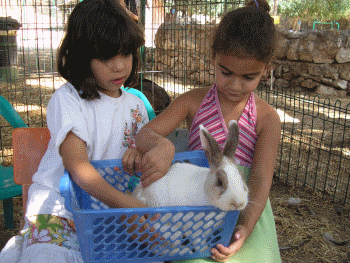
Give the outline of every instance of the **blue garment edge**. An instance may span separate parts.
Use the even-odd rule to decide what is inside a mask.
[[[146,108],[148,115],[149,121],[156,117],[155,113],[149,101],[145,95],[140,91],[136,89],[132,88],[125,87],[121,87],[121,89],[134,95],[135,95],[140,98],[143,102]]]

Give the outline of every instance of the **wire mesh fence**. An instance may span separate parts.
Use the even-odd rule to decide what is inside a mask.
[[[326,99],[276,87],[272,88],[261,85],[257,92],[260,97],[276,108],[282,122],[282,130],[276,167],[275,172],[276,178],[290,185],[309,187],[323,195],[328,195],[335,201],[340,202],[346,205],[350,205],[350,103],[345,101]]]
[[[78,1],[71,1],[65,0],[61,1],[41,0],[0,0],[0,17],[3,17],[1,34],[5,37],[1,45],[4,47],[2,56],[10,56],[13,52],[17,60],[0,66],[0,79],[1,95],[11,102],[24,120],[30,126],[45,126],[46,120],[46,106],[48,101],[55,90],[64,83],[58,76],[56,65],[56,52],[64,33],[64,26],[67,20],[68,14]],[[11,30],[16,39],[15,44],[17,48],[15,51],[9,49],[8,45],[9,29],[9,19],[17,21],[20,25],[17,30]]]
[[[133,12],[138,15],[139,23],[145,30],[146,44],[142,49],[143,61],[140,75],[141,87],[158,113],[161,109],[156,108],[157,104],[164,106],[164,97],[160,98],[158,90],[164,91],[173,98],[190,89],[211,85],[214,80],[214,73],[211,64],[210,43],[213,30],[225,12],[242,6],[245,1],[220,0],[141,0],[133,3]],[[258,91],[259,95],[278,110],[283,124],[282,136],[276,168],[276,177],[289,184],[304,185],[331,196],[335,200],[349,205],[350,163],[349,104],[319,98],[286,90],[261,86]],[[29,127],[46,126],[46,106],[54,91],[65,82],[58,76],[56,65],[56,53],[64,32],[64,26],[71,11],[79,0],[0,0],[0,17],[6,18],[11,17],[21,25],[18,29],[7,28],[9,23],[0,22],[1,55],[6,56],[10,52],[15,59],[0,65],[0,94],[12,104]],[[12,153],[11,140],[11,127],[1,118],[0,127],[0,162],[4,165],[10,165]],[[16,42],[12,45],[9,37],[16,36]]]
[[[140,17],[144,12],[145,18],[140,21],[144,25],[146,38],[144,62],[143,67],[144,77],[156,82],[174,97],[181,93],[192,88],[211,84],[213,80],[213,73],[211,65],[210,43],[212,34],[216,24],[219,22],[224,13],[230,10],[235,9],[243,5],[245,1],[237,1],[218,0],[212,1],[196,0],[170,0],[164,1],[157,0],[153,1],[140,1],[146,3],[140,11]]]

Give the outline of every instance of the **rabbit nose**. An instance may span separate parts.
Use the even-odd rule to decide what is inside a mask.
[[[239,203],[233,201],[231,204],[231,205],[237,209],[243,206],[245,204],[243,202],[239,202]]]

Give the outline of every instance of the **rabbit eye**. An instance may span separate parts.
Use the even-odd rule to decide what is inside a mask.
[[[218,179],[217,182],[217,186],[222,187],[223,185],[223,183],[221,179]]]
[[[226,172],[222,170],[218,170],[216,173],[216,178],[215,183],[216,187],[220,190],[221,194],[225,192],[227,190],[228,186],[227,177]]]

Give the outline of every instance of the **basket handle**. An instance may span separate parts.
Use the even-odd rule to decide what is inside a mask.
[[[69,175],[65,172],[63,176],[61,178],[59,187],[60,193],[65,199],[69,198],[69,190],[68,192],[69,186]]]
[[[65,208],[71,212],[74,210],[80,210],[76,197],[73,191],[73,189],[71,185],[72,183],[69,176],[69,174],[66,169],[64,172],[64,174],[61,178],[59,188],[61,196],[65,199]],[[72,202],[73,208],[70,204],[69,200],[73,200],[73,204]],[[71,192],[70,190],[71,188]]]

